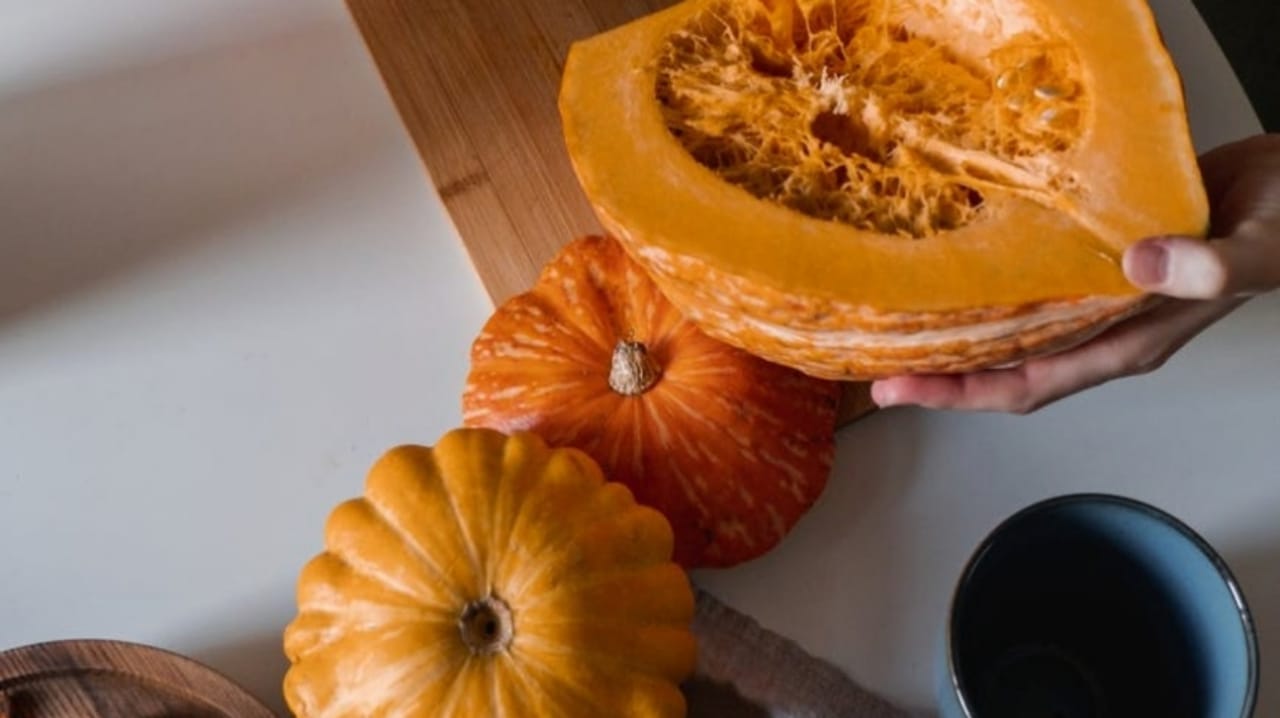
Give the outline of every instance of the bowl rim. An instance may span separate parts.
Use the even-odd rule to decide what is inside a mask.
[[[1207,558],[1228,589],[1240,620],[1246,644],[1248,674],[1245,698],[1239,718],[1251,718],[1256,707],[1260,665],[1256,626],[1241,587],[1225,560],[1211,544],[1187,524],[1168,512],[1138,499],[1104,492],[1081,492],[1050,497],[1028,505],[1009,515],[989,531],[969,556],[951,592],[945,625],[945,659],[948,687],[965,718],[976,718],[963,690],[957,668],[957,646],[953,638],[956,619],[956,608],[961,592],[970,582],[981,560],[1012,525],[1030,515],[1067,505],[1087,504],[1116,506],[1142,514],[1176,530]]]

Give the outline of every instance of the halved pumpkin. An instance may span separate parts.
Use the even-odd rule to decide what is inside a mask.
[[[1151,303],[1126,282],[1118,262],[1127,245],[1144,237],[1168,232],[1202,237],[1208,226],[1207,204],[1188,130],[1179,78],[1143,0],[691,0],[572,46],[565,68],[560,103],[567,145],[581,183],[605,226],[645,265],[671,301],[710,335],[782,364],[825,378],[870,378],[910,372],[966,371],[1001,365],[1078,343]]]

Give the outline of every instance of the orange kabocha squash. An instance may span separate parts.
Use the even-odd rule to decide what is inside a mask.
[[[546,267],[532,291],[508,301],[497,310],[474,343],[463,403],[465,424],[537,432],[553,444],[581,448],[598,461],[609,478],[630,486],[638,501],[663,511],[673,526],[676,561],[687,567],[731,565],[760,555],[775,545],[818,497],[826,482],[832,459],[838,386],[767,362],[708,337],[680,315],[615,240],[597,237],[573,241]]]
[[[1189,135],[1178,77],[1144,0],[689,0],[573,46],[565,67],[560,103],[567,145],[579,178],[603,223],[650,270],[669,299],[710,334],[756,354],[827,378],[871,378],[907,372],[966,371],[1003,364],[1077,343],[1149,304],[1124,279],[1118,260],[1128,244],[1159,232],[1204,235],[1208,209]]]
[[[297,586],[298,614],[284,633],[285,650],[292,664],[283,685],[288,706],[300,718],[489,718],[589,716],[681,717],[687,709],[679,685],[694,669],[695,646],[691,628],[695,600],[684,572],[670,560],[673,534],[657,511],[637,505],[624,485],[607,482],[588,456],[573,449],[551,449],[537,436],[461,428],[445,435],[434,448],[408,445],[391,450],[371,469],[363,497],[339,505],[330,516],[325,531],[325,551],[306,565]]]

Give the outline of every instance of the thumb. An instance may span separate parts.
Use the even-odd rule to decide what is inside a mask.
[[[1141,289],[1168,296],[1187,299],[1210,299],[1266,291],[1275,287],[1277,281],[1276,272],[1276,249],[1267,243],[1242,237],[1213,241],[1183,237],[1161,237],[1143,240],[1129,247],[1123,258],[1123,269],[1129,281]]]

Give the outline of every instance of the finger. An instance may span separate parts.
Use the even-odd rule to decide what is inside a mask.
[[[895,377],[874,382],[872,386],[872,395],[878,406],[915,405],[927,408],[978,411],[1016,411],[1031,390],[1023,367],[1008,369],[992,370],[966,374],[942,375],[914,375]]]
[[[1260,237],[1262,229],[1248,224],[1233,238],[1207,242],[1203,240],[1181,237],[1163,237],[1144,240],[1131,246],[1124,255],[1123,266],[1127,279],[1136,286],[1147,291],[1184,299],[1209,299],[1266,292],[1280,285],[1280,238]]]
[[[1032,388],[1023,405],[1017,408],[1024,412],[1038,409],[1060,399],[1117,378],[1149,373],[1163,366],[1171,356],[1202,331],[1242,303],[1243,299],[1229,298],[1220,300],[1195,302],[1170,302],[1134,319],[1120,323],[1093,340],[1069,351],[1032,360],[1027,363],[1026,370]]]
[[[1030,360],[1019,367],[960,375],[922,375],[898,377],[875,382],[872,387],[873,397],[880,406],[912,404],[929,408],[1018,413],[1029,413],[1067,396],[1116,378],[1149,372],[1160,366],[1175,352],[1198,333],[1241,303],[1240,298],[1213,302],[1173,302],[1113,328],[1094,340],[1066,352]]]

